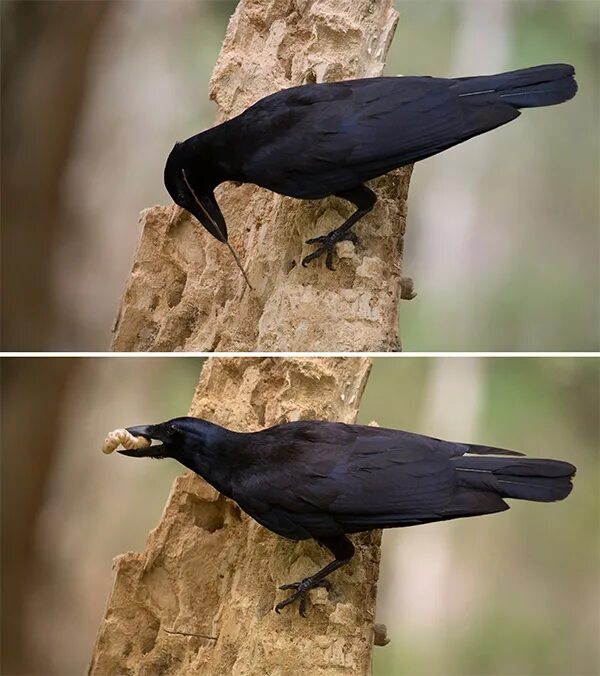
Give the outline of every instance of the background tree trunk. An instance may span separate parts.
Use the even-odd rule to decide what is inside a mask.
[[[2,176],[2,344],[3,350],[35,351],[55,348],[54,338],[60,322],[52,280],[52,245],[62,231],[69,229],[71,238],[81,237],[78,229],[67,225],[61,197],[61,186],[86,89],[87,70],[95,39],[110,5],[104,2],[75,3],[60,0],[52,2],[2,2],[2,133],[1,140],[3,167]]]
[[[85,93],[87,69],[96,36],[109,9],[106,2],[73,3],[60,0],[53,2],[3,2],[0,8],[2,28],[2,133],[1,137],[2,159],[2,319],[1,334],[2,350],[45,350],[51,345],[59,321],[52,282],[52,243],[66,227],[60,191],[63,175]],[[68,383],[77,368],[76,360],[60,359],[41,369],[39,362],[8,359],[2,362],[3,409],[2,508],[2,674],[32,674],[32,661],[26,645],[28,637],[24,611],[32,570],[34,533],[55,459],[58,423]]]
[[[2,658],[1,673],[9,675],[34,673],[35,662],[27,651],[28,633],[25,609],[28,593],[31,588],[31,575],[35,572],[33,547],[35,531],[58,449],[57,444],[62,409],[69,382],[79,365],[79,360],[69,358],[49,360],[41,367],[39,359],[2,359],[2,438],[4,451],[2,457],[1,586],[2,590],[1,615],[4,620],[2,624],[1,649]]]
[[[149,536],[146,549],[142,554],[128,553],[115,559],[116,578],[95,648],[90,673],[98,676],[127,673],[146,674],[325,674],[329,676],[370,673],[371,652],[379,560],[380,531],[352,537],[358,551],[351,563],[332,575],[333,590],[329,594],[321,589],[311,592],[312,605],[306,618],[299,617],[296,605],[276,614],[272,611],[275,603],[286,596],[276,586],[299,579],[317,570],[331,557],[313,541],[295,543],[282,539],[259,525],[190,471],[176,481],[159,525]],[[189,413],[232,428],[249,432],[284,421],[306,418],[354,422],[371,363],[364,358],[306,358],[302,359],[212,358],[206,363]]]
[[[390,173],[372,183],[380,199],[372,213],[360,221],[358,248],[347,242],[339,246],[335,273],[327,270],[322,259],[305,269],[299,263],[312,249],[303,242],[340,224],[350,212],[350,206],[335,198],[310,202],[283,197],[252,185],[222,184],[216,192],[228,225],[230,240],[241,257],[254,289],[249,291],[227,248],[212,238],[192,217],[177,207],[153,207],[142,212],[143,232],[115,327],[112,349],[119,351],[382,351],[399,350],[398,309],[401,291],[402,246],[410,168]],[[219,107],[218,122],[234,116],[265,95],[296,84],[380,75],[398,18],[389,0],[241,0],[231,19],[211,82],[210,95]]]

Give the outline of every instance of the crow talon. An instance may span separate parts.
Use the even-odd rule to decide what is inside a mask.
[[[305,257],[302,261],[302,266],[306,267],[309,262],[326,254],[326,267],[330,270],[334,271],[333,262],[333,255],[336,245],[342,241],[350,241],[356,246],[358,243],[358,238],[355,233],[349,231],[337,234],[333,233],[313,238],[306,240],[305,244],[322,244],[317,250]]]
[[[285,584],[279,587],[280,590],[296,590],[288,597],[275,606],[275,611],[279,614],[283,608],[299,599],[299,613],[302,617],[306,617],[307,603],[308,594],[309,590],[319,587],[323,587],[329,592],[332,587],[331,583],[325,579],[314,582],[309,578],[296,582]]]
[[[305,241],[306,244],[325,244],[327,241],[328,237],[329,236],[325,235],[323,236],[319,236]]]
[[[283,590],[288,589],[294,589],[296,590],[288,597],[275,606],[275,611],[280,615],[281,610],[294,602],[298,599],[300,599],[299,613],[305,617],[306,615],[306,600],[307,590],[301,588],[302,582],[292,583],[279,587]]]
[[[307,256],[301,262],[303,267],[307,267],[308,263],[309,263],[322,255],[323,251],[319,248],[318,250]]]
[[[335,244],[331,245],[325,245],[319,248],[311,254],[305,257],[302,261],[302,266],[307,267],[308,263],[320,257],[324,254],[326,254],[326,266],[331,270],[335,270],[332,266],[333,255],[333,251],[335,247]],[[307,243],[314,243],[316,240],[308,240]]]

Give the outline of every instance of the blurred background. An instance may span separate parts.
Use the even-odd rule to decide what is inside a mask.
[[[375,676],[465,676],[596,676],[600,671],[598,637],[600,633],[599,403],[600,362],[592,358],[401,358],[376,358],[363,399],[359,420],[455,440],[494,445],[573,462],[578,468],[574,492],[564,503],[540,504],[513,501],[510,512],[385,532],[376,621],[387,623],[391,644],[374,650]],[[3,675],[69,676],[85,672],[112,582],[111,560],[122,551],[142,551],[149,530],[157,524],[174,476],[184,471],[175,461],[141,462],[115,455],[108,457],[99,451],[106,433],[116,427],[160,421],[186,413],[203,363],[199,358],[3,359],[2,556]]]
[[[211,125],[216,111],[207,96],[208,83],[230,15],[237,4],[232,0],[196,0],[88,2],[2,0],[2,226],[3,298],[2,337],[5,350],[106,350],[110,344],[110,331],[139,238],[138,213],[147,206],[171,203],[161,181],[165,159],[175,140],[183,139]],[[418,165],[412,179],[404,272],[414,278],[419,297],[401,307],[404,350],[597,350],[600,342],[599,114],[600,98],[600,3],[582,0],[396,0],[401,17],[385,73],[461,76],[494,72],[548,62],[574,63],[581,91],[572,102],[558,107],[526,111],[518,121]]]

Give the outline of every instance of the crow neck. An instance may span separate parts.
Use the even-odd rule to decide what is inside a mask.
[[[186,142],[189,160],[198,175],[209,178],[213,188],[225,181],[236,180],[237,172],[235,166],[235,144],[229,131],[229,123],[225,122],[207,130],[191,138]]]
[[[204,430],[204,437],[193,450],[183,450],[176,459],[189,469],[198,474],[219,491],[230,497],[236,472],[243,463],[240,454],[240,450],[244,444],[240,443],[244,437],[243,433],[238,433],[216,426]]]

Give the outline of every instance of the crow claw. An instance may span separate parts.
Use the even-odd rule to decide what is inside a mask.
[[[326,267],[330,270],[334,271],[333,262],[333,255],[336,245],[342,241],[351,241],[354,245],[358,245],[358,239],[355,233],[349,231],[337,234],[335,232],[313,238],[306,240],[306,244],[322,244],[317,250],[305,257],[302,261],[302,266],[306,267],[308,263],[326,253]]]
[[[300,581],[281,585],[278,589],[283,590],[295,589],[293,593],[275,606],[275,611],[279,614],[283,608],[299,599],[299,613],[302,617],[306,617],[307,603],[308,593],[310,589],[322,587],[329,591],[331,590],[331,583],[325,579],[314,582],[309,578]]]
[[[320,243],[324,244],[327,242],[328,236],[329,235],[323,235],[325,236],[320,236],[306,240],[305,244],[315,244]]]

